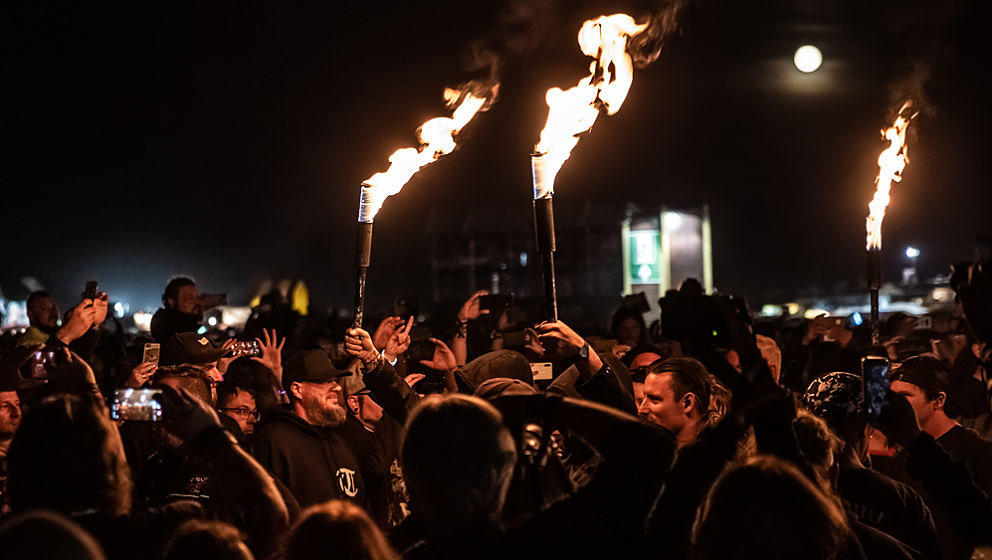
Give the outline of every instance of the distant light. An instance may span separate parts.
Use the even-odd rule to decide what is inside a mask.
[[[122,318],[128,313],[129,309],[129,305],[125,303],[121,302],[115,302],[113,307],[114,311],[114,315],[118,318]]]
[[[798,315],[801,309],[798,303],[789,303],[785,305],[789,315]]]
[[[950,303],[954,302],[955,296],[955,292],[951,288],[945,287],[937,287],[932,291],[931,297],[935,300],[942,303]]]
[[[860,326],[864,323],[863,317],[860,312],[854,312],[851,316],[851,320],[854,325],[856,326]]]
[[[196,332],[201,335],[206,334],[207,330],[208,329],[204,326],[200,326],[197,330]]]
[[[671,211],[666,211],[663,215],[663,223],[665,231],[672,231],[679,228],[682,222],[682,217],[680,213]]]
[[[905,252],[906,258],[914,259],[920,256],[920,250],[911,246],[906,248]]]
[[[150,332],[150,324],[153,314],[149,312],[139,311],[132,315],[136,328],[143,332]]]
[[[216,325],[217,323],[217,318],[213,316],[212,316],[207,319],[207,321],[208,325],[212,327]]]
[[[805,73],[811,73],[817,70],[822,65],[822,56],[821,52],[817,47],[810,45],[805,45],[798,48],[794,56],[794,63],[797,69]]]
[[[761,310],[761,315],[764,317],[777,317],[782,315],[783,311],[782,306],[771,304],[764,304]]]
[[[525,252],[521,252],[519,256],[520,266],[522,267],[526,267],[528,263],[528,254]]]
[[[803,316],[806,319],[813,319],[820,316],[829,316],[829,311],[825,309],[812,307],[804,311]]]

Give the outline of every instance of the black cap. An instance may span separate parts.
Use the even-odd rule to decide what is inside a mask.
[[[184,332],[173,335],[166,343],[163,349],[162,356],[162,365],[195,364],[206,364],[215,362],[223,356],[226,351],[213,345],[206,337],[192,332]]]
[[[283,386],[288,391],[293,382],[326,383],[352,374],[350,370],[336,368],[324,350],[313,349],[300,352],[295,355],[286,362],[283,369]]]

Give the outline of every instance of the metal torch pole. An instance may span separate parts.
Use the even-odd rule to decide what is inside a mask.
[[[542,254],[542,265],[546,313],[548,320],[557,322],[558,318],[554,255],[556,249],[554,225],[553,204],[552,196],[534,200],[534,211],[536,242],[538,251]]]
[[[353,328],[361,328],[363,320],[366,278],[370,262],[372,235],[372,222],[358,222],[357,226],[355,251],[356,259],[356,280],[354,298],[354,311]]]
[[[869,289],[870,309],[871,343],[873,347],[879,346],[880,342],[879,311],[879,291],[881,282],[880,249],[872,248],[867,251],[868,291]]]

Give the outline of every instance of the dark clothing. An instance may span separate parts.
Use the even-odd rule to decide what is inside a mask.
[[[153,338],[158,342],[163,344],[167,341],[175,334],[185,332],[194,332],[199,328],[199,324],[202,318],[197,314],[188,314],[172,308],[160,308],[153,316],[150,325],[150,330]]]
[[[956,426],[936,440],[954,460],[962,463],[968,467],[976,484],[988,495],[992,495],[992,442],[981,438],[977,433],[961,426]]]
[[[514,523],[502,532],[490,524],[479,526],[470,524],[457,527],[425,527],[428,532],[419,544],[406,551],[405,558],[635,558],[642,552],[644,522],[667,477],[675,449],[675,440],[668,431],[599,405],[566,399],[554,415],[553,425],[562,431],[573,430],[596,447],[603,460],[592,480],[574,494],[527,518]],[[520,414],[520,403],[554,402],[552,398],[541,395],[515,395],[497,398],[493,403],[506,417],[530,416],[545,417],[554,407]]]
[[[340,428],[340,432],[358,459],[363,479],[367,490],[370,513],[380,526],[387,529],[398,525],[408,514],[406,493],[399,464],[399,452],[402,427],[385,413],[373,432],[369,430],[351,414]]]
[[[278,409],[261,425],[256,427],[256,432],[253,438],[254,456],[264,467],[290,490],[301,506],[305,507],[333,499],[349,500],[366,508],[367,504],[365,485],[358,460],[338,427],[332,428],[314,426],[287,410]]]
[[[970,430],[957,426],[936,440],[923,433],[915,439],[912,446],[895,457],[887,467],[880,463],[880,468],[886,468],[890,476],[908,484],[921,493],[932,512],[942,551],[941,556],[945,560],[964,560],[971,557],[974,546],[988,541],[989,523],[992,517],[986,488],[983,495],[980,479],[984,478],[987,485],[992,467],[988,454],[991,444]]]
[[[926,495],[938,505],[933,510],[953,526],[954,536],[969,547],[992,544],[992,500],[970,479],[967,466],[953,460],[933,438],[926,434],[920,434],[906,451],[907,459],[905,463],[906,471],[926,488]]]
[[[896,481],[871,469],[862,468],[840,467],[836,487],[836,491],[849,513],[863,523],[890,535],[916,550],[925,558],[938,558],[940,554],[940,545],[931,512],[920,495],[908,485]]]

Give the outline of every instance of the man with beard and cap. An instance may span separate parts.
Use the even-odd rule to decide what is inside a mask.
[[[290,401],[288,408],[275,410],[257,427],[253,443],[255,457],[262,465],[289,489],[303,507],[337,498],[366,505],[366,490],[358,459],[339,429],[347,417],[342,400],[340,383],[343,377],[351,375],[350,371],[336,368],[326,353],[320,350],[305,350],[290,358],[284,366],[282,383]]]

